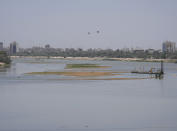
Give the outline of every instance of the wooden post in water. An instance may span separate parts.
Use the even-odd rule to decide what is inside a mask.
[[[164,69],[162,68],[164,68],[163,64],[163,60],[161,60],[161,72],[159,73],[164,74]]]

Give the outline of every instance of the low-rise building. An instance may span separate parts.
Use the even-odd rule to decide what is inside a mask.
[[[148,52],[146,53],[153,54],[155,50],[153,49],[147,49],[146,51]]]
[[[144,53],[144,50],[142,49],[136,49],[132,52],[137,53]]]

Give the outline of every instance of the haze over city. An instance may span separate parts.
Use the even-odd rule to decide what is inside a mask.
[[[11,41],[17,41],[21,47],[43,46],[49,43],[52,47],[71,48],[81,48],[85,49],[90,48],[110,48],[114,49],[127,47],[128,48],[135,47],[148,48],[161,49],[162,43],[164,41],[169,40],[177,42],[177,7],[176,9],[177,1],[175,0],[73,0],[13,0],[15,1],[7,0],[0,0],[0,30],[1,28],[0,39],[7,47]]]
[[[0,0],[0,131],[177,131],[177,24],[177,0]]]

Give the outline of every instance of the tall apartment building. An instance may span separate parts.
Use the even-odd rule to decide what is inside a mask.
[[[176,51],[176,43],[174,42],[169,41],[165,41],[164,43],[163,41],[162,47],[162,51],[168,53],[172,53]]]
[[[13,55],[17,53],[18,51],[18,44],[14,41],[15,42],[10,43],[10,55]]]
[[[0,51],[3,51],[3,42],[0,42]]]

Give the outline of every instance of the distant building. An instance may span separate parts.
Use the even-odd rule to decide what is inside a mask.
[[[0,42],[0,51],[3,51],[3,42]]]
[[[129,52],[130,51],[129,48],[123,48],[122,51],[125,52]]]
[[[162,53],[162,50],[160,49],[155,51],[159,52],[157,53]]]
[[[171,53],[175,52],[176,48],[176,43],[174,42],[169,41],[165,41],[164,43],[163,41],[162,47],[162,51],[165,52],[171,52]]]
[[[135,53],[144,53],[144,49],[138,48],[138,47],[132,51]]]
[[[146,51],[150,54],[152,54],[156,51],[153,49],[148,49]]]
[[[44,48],[49,49],[50,47],[50,45],[48,44],[44,46],[46,47]]]
[[[14,41],[15,42],[10,43],[10,55],[13,55],[17,53],[18,51],[18,44]]]

